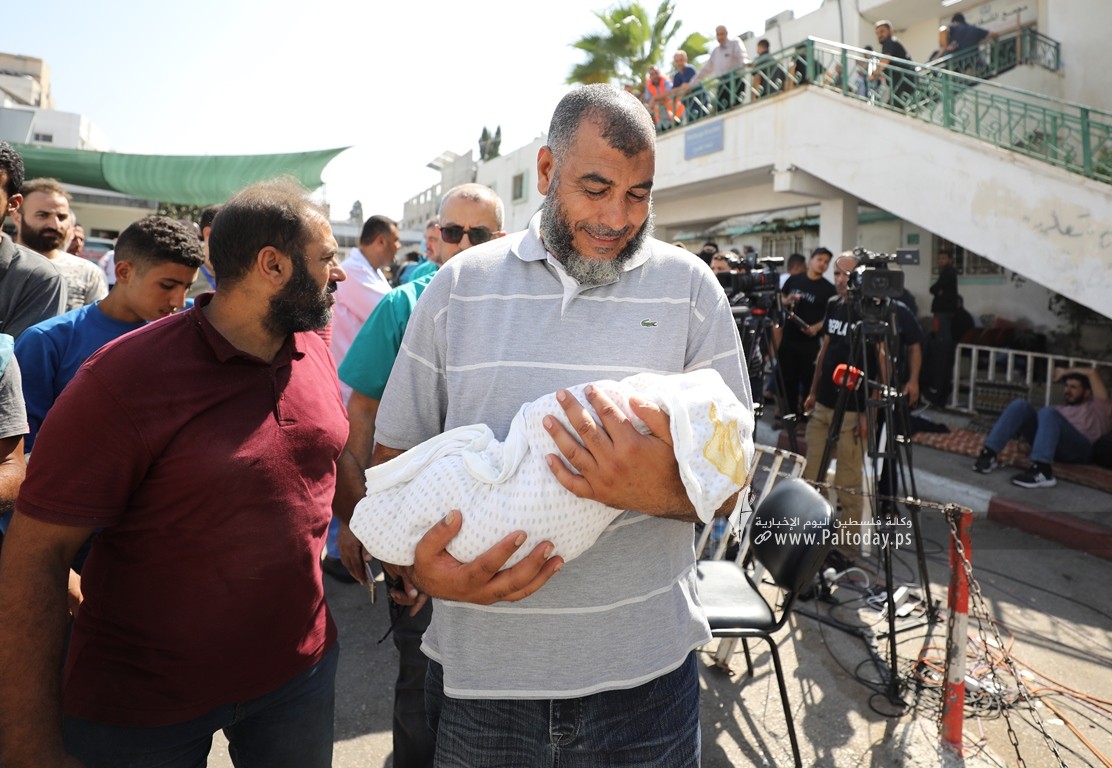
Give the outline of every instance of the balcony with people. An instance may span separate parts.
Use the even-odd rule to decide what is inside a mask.
[[[655,111],[659,133],[748,107],[797,88],[813,84],[882,109],[895,111],[1101,181],[1112,182],[1112,113],[988,80],[1024,66],[1056,73],[1061,65],[1060,44],[1027,26],[983,39],[977,46],[942,53],[927,64],[885,56],[869,47],[861,48],[814,38],[759,56],[753,62],[717,78],[709,79],[679,96],[666,92],[660,95],[677,108]]]

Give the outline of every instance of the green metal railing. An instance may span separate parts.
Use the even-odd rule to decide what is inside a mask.
[[[1051,71],[1057,71],[1060,67],[1060,43],[1030,28],[1022,28],[1002,34],[975,47],[953,53],[928,62],[930,66],[977,77],[983,79],[989,79],[1023,64],[1040,66]]]
[[[709,80],[686,93],[655,104],[660,132],[746,106],[800,86],[819,86],[882,109],[891,110],[1100,181],[1112,184],[1112,113],[996,83],[961,70],[970,69],[991,77],[1023,63],[1057,70],[1059,59],[1058,43],[1027,28],[994,39],[991,44],[926,64],[894,59],[883,66],[878,53],[815,38],[778,52],[716,80]]]

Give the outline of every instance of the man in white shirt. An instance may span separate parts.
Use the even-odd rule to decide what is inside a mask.
[[[706,63],[691,81],[684,86],[685,92],[696,86],[708,77],[718,78],[725,81],[719,83],[716,98],[716,111],[723,111],[741,102],[744,94],[745,84],[742,73],[734,71],[749,65],[750,61],[747,51],[736,38],[730,38],[726,27],[721,25],[716,28],[716,38],[719,44],[711,53]],[[732,78],[727,78],[731,73],[735,73]]]
[[[390,292],[392,286],[382,270],[392,263],[400,247],[400,237],[396,222],[386,216],[376,215],[370,217],[364,224],[358,245],[352,248],[343,265],[347,278],[335,292],[334,297],[331,349],[337,368],[343,360],[354,339],[383,296]],[[355,583],[341,562],[337,540],[341,522],[335,517],[330,524],[326,544],[326,553],[322,567],[327,574],[344,583]],[[351,388],[341,382],[341,394],[345,406],[352,393]]]
[[[52,261],[64,277],[67,289],[67,311],[91,304],[105,297],[108,291],[103,273],[94,263],[66,252],[65,247],[72,231],[74,219],[69,206],[69,195],[58,181],[48,178],[27,180],[22,187],[23,205],[11,213],[18,229],[17,242],[39,253]]]
[[[331,350],[339,365],[355,337],[380,300],[392,287],[382,270],[391,264],[400,247],[399,231],[395,222],[387,217],[376,215],[370,217],[364,224],[358,245],[352,249],[343,265],[348,278],[336,292]],[[345,401],[350,394],[350,389],[345,387],[343,393]]]

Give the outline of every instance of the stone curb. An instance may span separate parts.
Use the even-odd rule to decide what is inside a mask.
[[[1112,560],[1112,527],[1080,519],[1071,515],[1029,505],[999,496],[993,496],[988,505],[987,518],[997,523],[1025,531],[1106,560]]]

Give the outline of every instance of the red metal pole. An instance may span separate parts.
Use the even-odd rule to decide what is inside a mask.
[[[962,737],[965,690],[965,651],[968,634],[968,616],[969,586],[965,564],[971,557],[971,545],[969,531],[971,512],[965,509],[956,508],[946,513],[953,516],[955,535],[951,537],[950,556],[951,577],[948,594],[948,608],[951,618],[947,640],[945,692],[942,707],[941,728],[944,745],[960,754],[962,750]],[[962,552],[957,548],[960,541]]]

